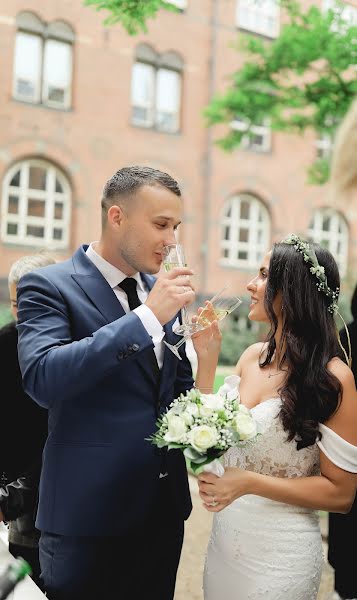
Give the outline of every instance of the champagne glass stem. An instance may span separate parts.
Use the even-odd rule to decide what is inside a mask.
[[[175,344],[170,344],[164,340],[163,340],[165,345],[174,353],[179,360],[183,360],[182,359],[178,351],[179,348],[185,343],[189,336],[185,336]]]

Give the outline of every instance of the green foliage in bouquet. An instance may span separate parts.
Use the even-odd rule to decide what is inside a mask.
[[[197,475],[204,470],[204,466],[219,458],[231,447],[251,439],[257,435],[257,426],[248,409],[240,404],[237,383],[239,378],[232,376],[225,379],[229,382],[222,385],[216,394],[202,394],[199,390],[194,388],[181,395],[173,401],[168,410],[158,419],[156,432],[147,439],[158,448],[179,449],[183,452],[188,470]]]

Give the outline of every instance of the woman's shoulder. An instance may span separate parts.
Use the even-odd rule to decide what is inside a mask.
[[[235,371],[237,375],[241,375],[242,368],[249,363],[258,361],[262,353],[266,349],[267,345],[266,342],[257,342],[247,347],[241,355],[237,363]]]
[[[334,357],[328,362],[327,367],[330,372],[339,380],[343,388],[346,386],[356,389],[354,376],[351,369],[342,359],[338,357]]]
[[[341,437],[354,445],[357,445],[357,391],[354,376],[351,370],[340,358],[335,357],[328,362],[327,369],[338,379],[341,385],[341,400],[335,412],[328,420],[325,424],[332,429]]]

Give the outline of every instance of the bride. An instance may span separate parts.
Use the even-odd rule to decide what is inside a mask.
[[[292,234],[267,254],[257,276],[247,286],[251,296],[249,319],[270,322],[270,330],[266,342],[252,345],[241,356],[236,367],[236,376],[229,377],[225,384],[239,386],[240,401],[251,410],[260,427],[262,435],[242,446],[228,450],[224,457],[225,472],[221,478],[209,472],[198,475],[200,496],[207,510],[215,513],[206,558],[204,576],[204,600],[313,600],[317,597],[323,560],[318,510],[346,513],[351,507],[357,487],[357,395],[353,375],[340,348],[333,315],[338,311],[339,276],[336,262],[328,251],[315,244],[309,244]],[[193,339],[198,358],[196,385],[202,392],[211,392],[220,346],[220,334],[216,323],[205,333]]]

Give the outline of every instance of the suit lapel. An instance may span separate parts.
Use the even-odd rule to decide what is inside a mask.
[[[85,253],[87,246],[82,246],[73,257],[75,272],[72,277],[80,287],[108,323],[115,321],[126,314],[120,302],[109,284]],[[143,371],[145,376],[149,378],[151,382],[156,380],[151,365],[148,360],[142,360],[143,354],[138,359],[134,359]],[[149,290],[154,286],[155,278],[142,274],[142,277]]]

